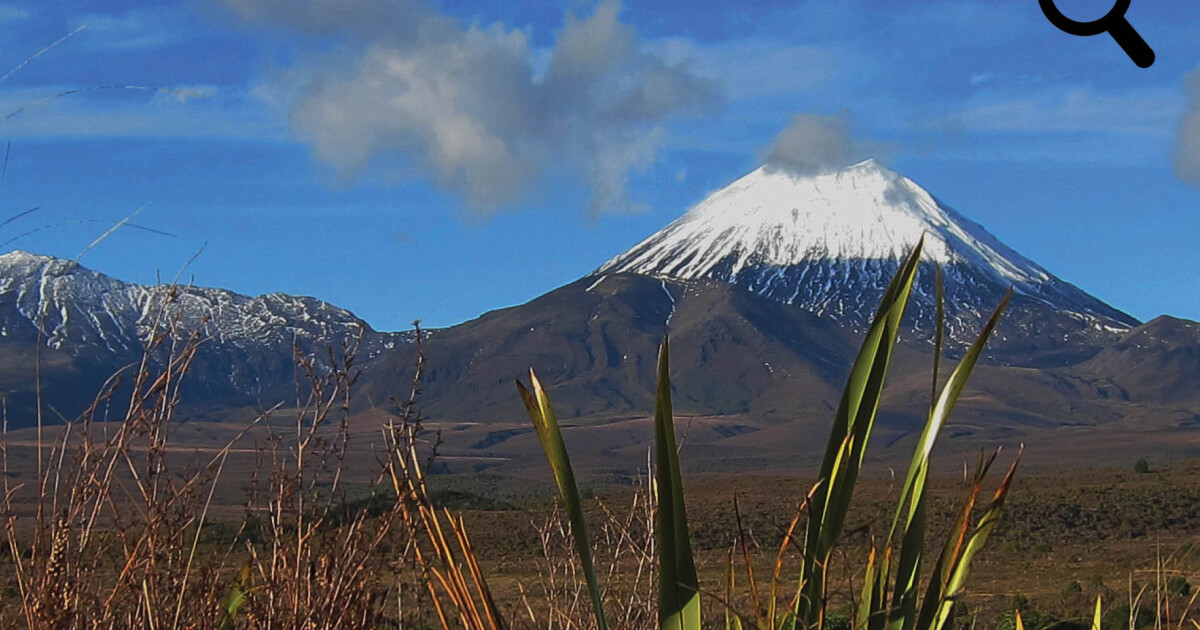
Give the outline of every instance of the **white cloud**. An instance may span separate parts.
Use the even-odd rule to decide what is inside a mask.
[[[688,63],[695,74],[721,82],[728,100],[747,100],[775,95],[799,93],[826,86],[836,77],[848,72],[846,67],[852,63],[856,52],[823,46],[800,45],[765,39],[738,40],[702,46],[683,38],[662,38],[649,43],[649,48],[669,63]]]
[[[619,20],[620,4],[614,0],[603,0],[588,17],[568,15],[549,52],[531,49],[527,33],[501,24],[463,24],[420,0],[368,1],[302,0],[225,0],[242,18],[287,26],[340,43],[339,52],[288,68],[263,92],[276,102],[288,102],[294,130],[312,145],[316,156],[351,178],[390,155],[412,160],[429,173],[441,187],[461,193],[471,209],[481,214],[529,195],[547,165],[569,168],[582,175],[592,190],[592,213],[633,210],[626,191],[629,174],[653,164],[662,138],[661,125],[673,117],[704,107],[718,98],[716,83],[699,77],[686,63],[671,63],[646,48],[633,28]]]
[[[119,14],[105,14],[95,13],[79,16],[75,21],[75,27],[85,26],[85,35],[82,41],[95,48],[122,50],[157,48],[173,44],[181,39],[178,31],[160,11],[142,10],[134,10]]]
[[[0,23],[20,21],[29,18],[31,14],[28,10],[14,5],[0,4]]]
[[[996,89],[1000,87],[1009,88],[1026,88],[1043,84],[1043,78],[1041,74],[1019,74],[990,71],[991,70],[971,75],[968,79],[968,83],[974,87],[981,88]]]
[[[1179,97],[1169,90],[1151,89],[1113,93],[1101,92],[1089,87],[1067,86],[1018,93],[986,92],[968,102],[953,117],[968,131],[1009,132],[1103,132],[1162,135],[1179,113]]]
[[[1185,75],[1185,87],[1188,97],[1187,107],[1179,122],[1173,155],[1174,174],[1184,182],[1200,190],[1200,67]]]
[[[286,138],[286,132],[270,114],[269,110],[243,90],[209,85],[186,85],[154,90],[133,89],[95,90],[69,93],[78,88],[62,85],[44,85],[33,87],[6,88],[0,95],[0,118],[6,138],[134,137],[155,138],[203,138],[277,140]],[[68,94],[58,98],[51,98],[57,94]]]
[[[996,81],[998,74],[993,72],[989,71],[972,75],[967,81],[973,86],[978,87]]]
[[[872,156],[880,150],[872,143],[856,139],[851,134],[849,113],[842,112],[831,117],[801,112],[794,115],[789,125],[777,134],[766,151],[766,162],[768,166],[801,175],[810,175],[840,169]]]
[[[953,147],[940,147],[936,153],[926,158],[951,163],[960,163],[969,161],[987,163],[1016,163],[1039,164],[1043,166],[1058,165],[1071,165],[1075,167],[1113,167],[1144,168],[1149,164],[1162,162],[1162,146],[1158,143],[1142,143],[1114,142],[1110,136],[1094,134],[1073,134],[1066,136],[1030,136],[991,142],[983,142]]]

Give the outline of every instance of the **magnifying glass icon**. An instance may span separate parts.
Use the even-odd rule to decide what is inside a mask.
[[[1066,33],[1078,36],[1092,36],[1108,32],[1138,67],[1149,68],[1155,62],[1155,53],[1126,19],[1125,15],[1129,8],[1132,0],[1116,0],[1112,9],[1100,19],[1087,22],[1081,22],[1068,18],[1058,9],[1053,0],[1039,0],[1042,11],[1053,25]]]

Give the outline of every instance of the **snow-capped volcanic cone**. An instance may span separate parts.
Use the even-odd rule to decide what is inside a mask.
[[[1078,323],[1057,322],[1053,328],[1088,329],[1103,334],[1127,330],[1138,321],[1062,280],[1010,248],[911,181],[871,159],[842,170],[814,176],[800,176],[762,166],[709,197],[663,229],[601,266],[594,275],[631,273],[686,281],[705,278],[731,282],[774,300],[798,306],[858,329],[869,322],[883,290],[903,255],[925,234],[924,261],[940,265],[945,273],[948,324],[952,337],[964,341],[1011,286],[1016,290],[1015,310],[1036,311],[1034,321],[1023,322],[1028,327],[1051,316],[1049,311]],[[917,330],[931,330],[934,291],[932,273],[923,273],[910,308]]]

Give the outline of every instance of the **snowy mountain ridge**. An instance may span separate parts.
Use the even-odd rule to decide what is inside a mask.
[[[162,370],[191,339],[199,340],[181,387],[189,413],[221,415],[227,409],[263,408],[298,399],[309,377],[320,378],[344,368],[366,371],[413,341],[413,333],[378,332],[349,311],[314,298],[277,293],[252,297],[221,289],[171,283],[144,285],[124,282],[71,261],[14,250],[0,256],[0,390],[15,427],[31,425],[39,409],[53,408],[56,417],[73,419],[99,401],[96,396],[127,380],[130,366],[146,365],[150,370]],[[104,414],[120,414],[129,397],[104,398]],[[33,370],[34,348],[41,349],[40,370]],[[38,391],[51,392],[44,408]]]
[[[34,334],[40,321],[45,343],[56,348],[98,343],[113,352],[139,352],[148,333],[161,323],[162,316],[177,317],[180,328],[189,331],[200,330],[211,342],[242,347],[258,344],[290,346],[294,341],[323,342],[366,333],[365,350],[377,352],[381,347],[389,347],[395,342],[372,330],[350,312],[313,298],[277,293],[250,298],[227,290],[176,285],[142,285],[127,283],[69,261],[17,250],[0,256],[0,308],[6,307],[0,318],[0,338],[21,331]]]
[[[412,334],[377,332],[352,313],[316,299],[279,293],[250,297],[222,289],[173,284],[143,285],[124,282],[67,260],[16,251],[0,255],[0,394],[6,396],[16,425],[29,422],[37,408],[36,383],[29,382],[31,349],[45,347],[42,378],[47,390],[55,392],[53,406],[68,419],[85,410],[113,375],[147,358],[150,369],[161,369],[190,338],[200,340],[183,385],[192,408],[207,411],[249,406],[264,408],[297,397],[298,385],[310,369],[313,376],[329,375],[352,351],[356,368],[365,370],[391,352],[412,342]],[[312,360],[300,367],[297,356]],[[164,339],[166,343],[150,344],[150,338]]]

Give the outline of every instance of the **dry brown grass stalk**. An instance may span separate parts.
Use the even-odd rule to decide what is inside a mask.
[[[603,500],[596,499],[600,525],[594,534],[594,559],[597,573],[604,576],[604,598],[610,628],[628,630],[654,627],[656,618],[655,582],[657,578],[655,539],[653,533],[655,502],[647,480],[642,480],[629,499],[628,505],[615,510]],[[521,612],[515,625],[528,628],[589,630],[597,627],[587,595],[587,584],[578,563],[569,524],[558,507],[536,526],[542,554],[537,563],[537,573],[531,584],[519,584]]]
[[[424,359],[420,351],[411,392],[381,428],[383,448],[365,507],[345,492],[352,390],[359,375],[355,360],[360,338],[349,339],[319,360],[297,354],[299,396],[294,410],[268,409],[208,459],[191,458],[171,450],[170,438],[188,369],[206,339],[202,330],[183,331],[179,286],[162,287],[146,336],[143,360],[114,376],[82,417],[64,424],[57,438],[38,449],[36,474],[10,470],[11,445],[3,441],[3,494],[0,506],[12,592],[0,598],[0,626],[32,628],[403,628],[432,621],[443,626],[499,630],[505,627],[460,516],[434,508],[426,490],[424,474],[438,441],[429,442],[415,408]],[[245,482],[221,479],[235,444],[262,434],[254,458],[259,464],[248,483],[244,518],[227,537],[214,537],[210,515],[218,485]],[[275,420],[280,413],[293,413],[291,428],[281,431]],[[117,406],[125,409],[119,422],[99,422]]]

